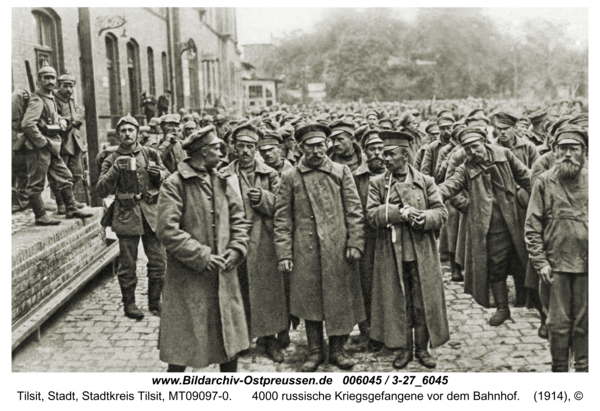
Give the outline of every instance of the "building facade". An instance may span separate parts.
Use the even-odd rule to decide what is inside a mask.
[[[68,71],[78,79],[74,98],[77,102],[82,120],[86,120],[85,111],[93,98],[97,120],[97,138],[100,145],[107,143],[107,137],[121,115],[129,113],[137,117],[141,124],[145,123],[141,97],[142,92],[158,97],[170,90],[173,113],[183,107],[197,111],[215,112],[220,109],[230,113],[238,113],[243,108],[243,90],[241,80],[241,54],[237,45],[236,8],[89,8],[89,22],[81,21],[81,10],[77,8],[28,8],[12,8],[12,89],[29,88],[26,69],[29,64],[35,82],[38,69],[47,61],[60,75]],[[81,47],[90,47],[92,52],[93,79],[82,78]],[[86,23],[91,33],[91,45],[80,37],[81,29]],[[84,90],[94,90],[94,95],[82,95]],[[86,81],[93,81],[93,88],[83,86]]]

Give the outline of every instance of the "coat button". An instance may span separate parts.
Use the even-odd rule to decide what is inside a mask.
[[[313,247],[311,246],[309,246],[309,248],[311,251]]]
[[[310,233],[308,234],[312,236],[313,233],[312,232],[308,232]]]
[[[211,198],[212,197],[207,197],[207,201],[208,199],[210,202]]]
[[[212,213],[210,214],[214,214],[214,210],[209,211]]]
[[[314,216],[309,217],[312,219],[314,219]]]

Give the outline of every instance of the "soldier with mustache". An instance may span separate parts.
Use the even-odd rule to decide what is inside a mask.
[[[525,230],[525,239],[531,262],[541,279],[540,294],[548,314],[547,326],[549,332],[552,372],[567,372],[569,367],[569,350],[573,354],[575,371],[588,372],[588,180],[587,157],[588,134],[584,129],[575,125],[567,124],[556,132],[554,147],[555,165],[539,177],[534,187],[528,209]]]

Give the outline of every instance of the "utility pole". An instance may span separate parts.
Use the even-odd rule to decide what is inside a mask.
[[[81,72],[83,95],[83,101],[85,109],[85,117],[86,135],[88,150],[87,155],[89,160],[87,164],[94,164],[94,166],[89,167],[91,202],[93,207],[98,207],[102,206],[102,198],[98,196],[96,188],[99,177],[99,168],[95,166],[95,160],[99,152],[98,129],[98,121],[96,103],[94,67],[93,66],[91,25],[89,8],[85,7],[78,7],[80,48],[81,52]]]

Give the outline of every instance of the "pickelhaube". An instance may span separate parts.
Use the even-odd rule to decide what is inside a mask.
[[[121,125],[126,123],[129,124],[133,125],[137,128],[139,129],[139,124],[135,118],[133,117],[128,113],[127,115],[123,117],[118,121],[116,129],[118,130]]]
[[[57,74],[56,70],[49,65],[47,61],[44,61],[44,65],[42,67],[38,72],[38,76],[40,77],[44,75],[52,75],[57,76]]]

